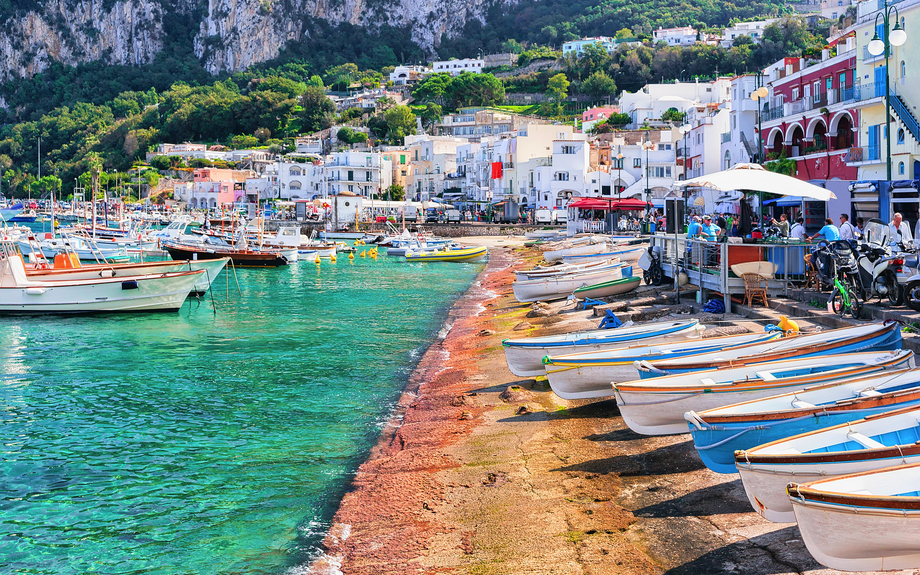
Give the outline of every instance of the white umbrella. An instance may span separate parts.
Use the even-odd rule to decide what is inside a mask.
[[[772,193],[785,196],[798,196],[821,201],[826,201],[836,197],[831,191],[789,176],[769,171],[756,164],[738,164],[730,169],[715,173],[676,183],[677,186],[684,187],[689,186],[710,188],[721,191],[738,190],[747,190]]]

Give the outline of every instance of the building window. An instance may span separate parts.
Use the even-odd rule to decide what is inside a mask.
[[[624,159],[622,158],[616,159],[618,158],[614,158],[612,161],[612,167],[615,169],[623,169],[624,167]]]
[[[905,140],[905,132],[903,128],[900,128],[897,133],[897,143],[899,144],[903,144]]]
[[[904,175],[905,173],[905,163],[903,162],[899,162],[898,169],[898,174],[900,175]]]
[[[636,168],[640,168],[641,166],[641,159],[639,158],[634,158],[633,163],[633,167]]]
[[[901,70],[901,74],[900,74],[902,78],[906,76],[906,68],[904,60],[903,62],[902,60],[900,66]]]

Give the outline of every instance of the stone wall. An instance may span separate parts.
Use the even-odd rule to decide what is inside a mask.
[[[412,233],[421,228],[424,232],[443,237],[460,238],[470,236],[491,236],[522,235],[529,231],[541,230],[547,227],[543,225],[514,224],[459,223],[461,224],[427,224],[420,226],[406,225]],[[315,230],[317,234],[325,230],[325,225],[321,223],[312,223],[272,220],[265,223],[266,231],[274,232],[282,225],[300,225],[302,234],[308,236]],[[385,225],[379,224],[361,225],[361,232],[384,234],[388,232]],[[354,226],[350,226],[349,231],[355,231]],[[564,226],[558,228],[564,231]]]

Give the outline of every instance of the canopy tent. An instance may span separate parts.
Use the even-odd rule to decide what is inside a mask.
[[[786,197],[768,200],[764,201],[764,205],[770,205],[774,204],[780,207],[799,206],[804,201],[812,201],[812,198],[805,198],[801,196],[786,196]]]
[[[604,198],[581,198],[569,204],[568,207],[584,209],[607,210],[614,211],[637,210],[643,210],[647,208],[649,204],[641,200],[631,198],[618,200],[612,199],[608,200]]]
[[[680,182],[674,185],[681,187],[705,187],[721,191],[738,190],[743,190],[772,193],[785,196],[799,196],[811,200],[826,201],[836,197],[832,192],[804,181],[782,174],[771,172],[756,164],[738,164],[730,169]]]

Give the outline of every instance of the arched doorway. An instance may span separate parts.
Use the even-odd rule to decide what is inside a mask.
[[[809,126],[811,144],[809,147],[814,149],[814,151],[825,150],[828,148],[827,132],[827,127],[824,119],[818,118],[813,120]]]
[[[800,125],[794,124],[789,131],[789,136],[787,140],[789,144],[788,156],[792,157],[799,156],[804,149],[804,141],[805,135]]]
[[[853,134],[852,130],[853,126],[852,122],[848,114],[844,114],[840,118],[837,124],[835,142],[835,149],[846,149],[853,146]]]
[[[768,153],[776,156],[777,157],[783,152],[783,135],[781,130],[777,129],[770,133],[768,140]]]

